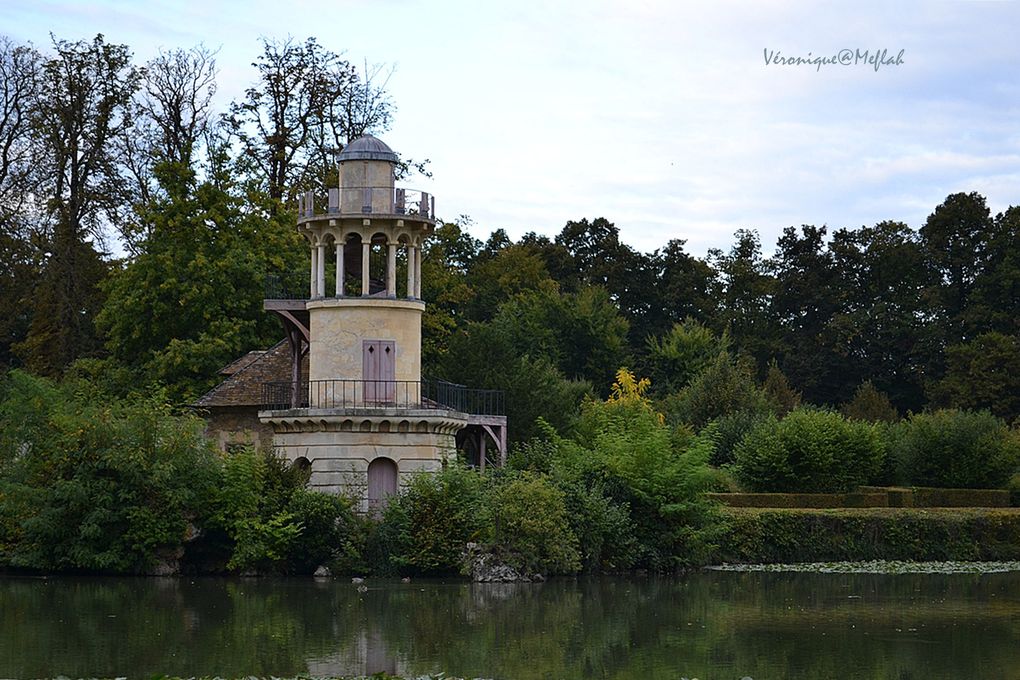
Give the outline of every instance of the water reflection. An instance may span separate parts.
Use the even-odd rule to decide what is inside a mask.
[[[343,581],[284,579],[0,579],[0,677],[175,674],[335,675],[386,672],[408,675],[443,672],[457,676],[505,678],[741,678],[921,678],[964,677],[1020,679],[1020,574],[968,575],[845,575],[709,572],[681,578],[608,578],[529,584],[472,584],[460,582],[368,582],[367,592]]]

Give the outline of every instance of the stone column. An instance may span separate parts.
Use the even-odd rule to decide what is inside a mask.
[[[421,247],[419,246],[414,250],[416,251],[415,262],[415,298],[421,300]]]
[[[325,297],[325,244],[320,243],[317,248],[318,254],[316,259],[317,269],[317,297]]]
[[[336,255],[336,271],[335,294],[338,298],[344,296],[344,261],[343,257],[344,251],[344,245],[343,241],[338,240],[335,245]]]
[[[310,278],[309,276],[310,284],[310,291],[309,296],[311,300],[317,297],[316,293],[317,277],[317,259],[318,249],[314,245],[311,249]]]
[[[415,249],[409,242],[406,246],[407,262],[407,298],[412,300],[415,296],[414,294],[415,286],[415,278],[414,274],[415,266]]]
[[[396,242],[388,242],[387,263],[387,297],[396,297]]]
[[[362,243],[362,296],[368,296],[370,292],[370,256],[371,242],[370,239]]]

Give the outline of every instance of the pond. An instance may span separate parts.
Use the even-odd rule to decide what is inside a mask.
[[[5,578],[0,581],[0,677],[152,675],[341,675],[386,671],[408,676],[442,672],[454,676],[517,679],[602,678],[653,679],[896,678],[971,678],[1020,679],[1020,573],[924,574],[796,573],[704,571],[681,577],[613,577],[552,581],[541,584],[475,584],[452,581],[368,581],[360,587],[344,579]]]

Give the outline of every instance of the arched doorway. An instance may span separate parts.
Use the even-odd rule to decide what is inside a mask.
[[[380,457],[372,461],[368,468],[368,513],[373,516],[379,516],[385,507],[389,497],[397,493],[397,465],[389,458]]]

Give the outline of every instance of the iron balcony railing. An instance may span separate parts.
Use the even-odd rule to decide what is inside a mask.
[[[295,394],[293,382],[269,382],[262,385],[261,410],[285,410],[297,408],[330,409],[354,409],[391,408],[415,410],[446,409],[474,415],[505,415],[504,393],[500,390],[476,389],[457,384],[436,380],[415,381],[359,380],[325,380],[303,381]]]
[[[314,191],[308,191],[298,196],[298,220],[303,220],[334,215],[373,214],[419,216],[428,220],[435,220],[435,197],[427,192],[411,189],[388,187],[345,187],[328,189],[326,212],[316,212]]]
[[[309,298],[308,272],[295,272],[288,274],[271,274],[266,276],[265,283],[264,298],[268,300],[303,300]]]

